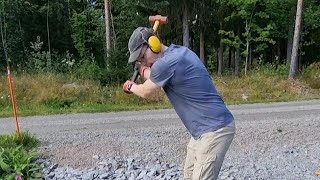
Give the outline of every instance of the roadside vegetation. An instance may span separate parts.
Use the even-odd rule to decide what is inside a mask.
[[[163,92],[159,92],[150,99],[143,99],[133,95],[129,95],[123,92],[121,85],[101,85],[100,81],[78,79],[70,75],[43,73],[45,74],[17,74],[14,78],[14,83],[19,115],[23,116],[68,113],[91,112],[108,112],[113,111],[136,110],[163,108],[170,108],[171,106],[169,101],[166,97]],[[259,66],[246,75],[236,76],[214,76],[214,83],[228,105],[235,104],[265,102],[290,101],[320,98],[320,63],[308,66],[298,80],[287,80],[287,68],[283,66],[276,67],[272,65]],[[3,75],[0,79],[0,117],[7,117],[12,115],[12,109],[9,97],[7,79]]]
[[[32,135],[27,132],[22,133],[22,138],[20,143],[18,137],[16,133],[8,135],[0,135],[0,179],[7,180],[12,180],[35,179],[41,179],[42,175],[40,172],[40,166],[35,162],[39,156],[38,151],[37,153],[37,148],[39,144],[39,140]]]

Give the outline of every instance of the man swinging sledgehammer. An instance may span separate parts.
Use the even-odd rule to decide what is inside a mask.
[[[123,90],[127,93],[133,93],[143,98],[146,98],[157,90],[163,88],[178,115],[191,135],[191,139],[187,147],[187,154],[184,167],[184,179],[189,180],[213,180],[217,179],[222,164],[226,153],[233,139],[235,132],[235,125],[233,116],[226,106],[216,89],[212,79],[206,68],[196,54],[186,47],[172,44],[169,47],[161,43],[155,34],[157,27],[155,28],[138,27],[132,34],[129,40],[128,46],[130,53],[129,63],[140,63],[139,72],[140,76],[147,80],[142,84],[137,84],[132,80],[127,80],[123,86]],[[167,22],[166,18],[159,16],[148,19],[156,21],[155,26]]]

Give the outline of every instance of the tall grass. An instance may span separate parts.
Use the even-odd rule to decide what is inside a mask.
[[[16,133],[8,135],[0,135],[0,147],[5,148],[14,148],[20,145],[22,145],[26,150],[30,150],[34,148],[37,148],[40,142],[38,139],[37,139],[32,135],[28,132],[23,132],[21,135],[21,141],[20,143],[18,137]]]
[[[320,62],[312,64],[310,66],[306,68],[306,69],[303,73],[301,77],[302,80],[309,84],[310,87],[316,89],[320,89]]]
[[[172,107],[163,92],[156,92],[152,99],[143,99],[133,95],[129,95],[123,92],[121,85],[117,85],[101,86],[98,82],[90,80],[81,80],[72,78],[72,77],[60,74],[22,74],[14,76],[14,81],[16,96],[18,104],[18,109],[21,115],[50,114],[73,112],[105,112],[110,111],[133,110],[161,108]],[[260,67],[252,71],[246,76],[243,75],[239,77],[234,76],[214,77],[214,83],[227,104],[233,104],[263,102],[288,101],[306,99],[320,98],[319,81],[319,69],[319,65],[309,67],[307,73],[302,75],[300,79],[293,81],[287,80],[287,71],[286,67],[275,67],[270,65]],[[0,77],[0,116],[10,116],[12,113],[8,92],[6,76],[4,75]]]

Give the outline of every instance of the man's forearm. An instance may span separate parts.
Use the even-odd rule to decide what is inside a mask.
[[[138,86],[138,84],[134,84],[134,86],[133,84],[130,91],[137,95],[138,96],[143,97],[141,98],[146,98],[146,94],[143,87],[143,84],[139,84]]]
[[[147,98],[149,97],[155,92],[159,89],[162,88],[158,86],[149,79],[147,80],[142,84],[136,85],[138,84],[133,84],[130,90],[132,92],[138,96],[142,97],[143,98]]]
[[[132,92],[138,96],[139,96],[143,98],[148,98],[152,93],[152,91],[148,89],[146,82],[142,84],[134,84],[131,88],[131,92]]]

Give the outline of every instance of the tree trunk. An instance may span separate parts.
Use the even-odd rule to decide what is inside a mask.
[[[253,47],[249,46],[249,60],[248,69],[252,69],[253,62],[252,55],[252,48]]]
[[[235,75],[238,76],[240,72],[239,70],[240,70],[239,66],[241,57],[240,56],[240,44],[239,47],[236,47],[235,58]],[[238,31],[237,36],[240,37],[241,35],[241,28],[239,23],[238,27]]]
[[[218,53],[218,75],[222,75],[223,69],[223,51],[224,53],[223,46],[223,42],[222,35],[220,35],[220,43]],[[220,23],[220,30],[222,30],[223,26],[221,22]]]
[[[184,0],[183,3],[184,3],[183,6],[183,46],[185,46],[189,48],[190,47],[189,42],[189,33],[188,18],[188,8],[187,3],[186,1],[188,0]]]
[[[271,52],[271,63],[272,65],[275,61],[275,55],[276,57],[275,50],[275,45],[272,45]]]
[[[277,55],[275,61],[276,59],[276,65],[279,65],[281,60],[281,46],[280,39],[278,39],[277,46]]]
[[[228,63],[227,66],[229,70],[231,67],[231,55],[232,53],[230,45],[228,48]]]
[[[245,69],[245,75],[247,75],[248,64],[249,50],[249,37],[247,37],[246,38],[246,54]],[[249,29],[247,19],[246,21],[246,30],[247,36],[250,36],[248,35],[249,33]]]
[[[26,47],[24,41],[22,28],[21,23],[20,16],[18,21],[19,27],[19,31],[22,45],[23,49],[23,57],[26,58],[26,51],[27,53]]]
[[[204,64],[207,68],[208,66],[208,58],[209,60],[207,52],[207,48],[204,47]],[[205,43],[205,42],[204,41],[204,43]]]
[[[292,51],[290,68],[289,75],[288,79],[295,79],[298,73],[298,53],[299,45],[300,33],[301,27],[300,29],[301,23],[301,19],[303,3],[303,0],[298,0],[297,7],[296,19],[295,24],[295,28],[293,42],[293,46]]]
[[[49,56],[47,60],[47,71],[50,71],[51,69],[51,51],[50,40],[50,36],[49,21],[49,11],[50,7],[49,4],[49,0],[46,2],[48,3],[47,6],[47,32],[48,46]]]
[[[4,6],[6,5],[3,4],[3,10],[2,8],[3,12],[3,33],[2,31],[3,35],[3,38],[6,42],[7,38],[7,34],[6,31],[7,33],[6,24],[7,24],[6,21],[5,13],[4,10],[5,12],[5,7]],[[3,2],[4,4],[4,1]]]
[[[104,59],[106,59],[105,62],[106,67],[108,67],[108,63],[107,59],[108,59],[110,53],[109,53],[111,49],[111,35],[110,31],[111,33],[110,20],[110,13],[109,0],[105,0],[105,18],[106,34],[106,48],[107,58]]]
[[[194,34],[192,32],[193,31],[189,32],[190,45],[189,45],[192,51],[193,50],[195,53],[197,50],[195,41]]]
[[[240,73],[240,69],[239,66],[241,57],[240,56],[240,48],[238,47],[236,48],[235,57],[235,74],[237,77]]]
[[[293,15],[295,7],[294,9],[294,6],[291,10],[290,15],[290,22],[288,30],[288,35],[287,50],[286,63],[289,67],[291,60],[292,49],[293,43],[293,39],[294,23],[294,15]]]
[[[70,19],[71,12],[70,9],[70,0],[67,0],[68,12],[68,18]]]
[[[204,54],[205,50],[204,49],[205,47],[204,34],[202,30],[200,33],[200,58],[203,63],[206,64],[205,61],[205,52]]]
[[[231,65],[230,65],[234,73],[235,66],[234,68],[235,64],[235,48],[233,47],[231,47]]]
[[[217,48],[216,51],[216,69],[217,67],[216,72],[218,72],[219,60],[219,48]]]
[[[6,62],[7,62],[7,67],[9,67],[9,63],[8,54],[6,48],[6,40],[4,36],[5,26],[3,26],[1,15],[0,16],[0,27],[1,39],[4,53]]]
[[[223,44],[221,39],[220,41],[220,45],[218,51],[218,75],[222,75],[223,61],[223,54],[224,50],[223,49]]]
[[[112,21],[110,21],[112,28],[112,34],[110,38],[111,40],[111,44],[113,44],[113,49],[116,49],[116,38],[117,40],[114,24],[114,20],[111,9],[112,9],[112,5],[109,0],[109,6],[110,20]]]
[[[16,15],[18,15],[18,20],[19,32],[21,40],[21,42],[23,49],[23,58],[27,59],[26,58],[26,54],[27,50],[25,45],[24,40],[23,32],[21,22],[21,15],[20,13]],[[15,3],[16,3],[16,7],[19,9],[20,8],[18,0],[16,0]]]
[[[302,55],[301,50],[302,52],[301,47],[299,51],[298,63],[298,67],[297,67],[300,71],[302,68]]]

